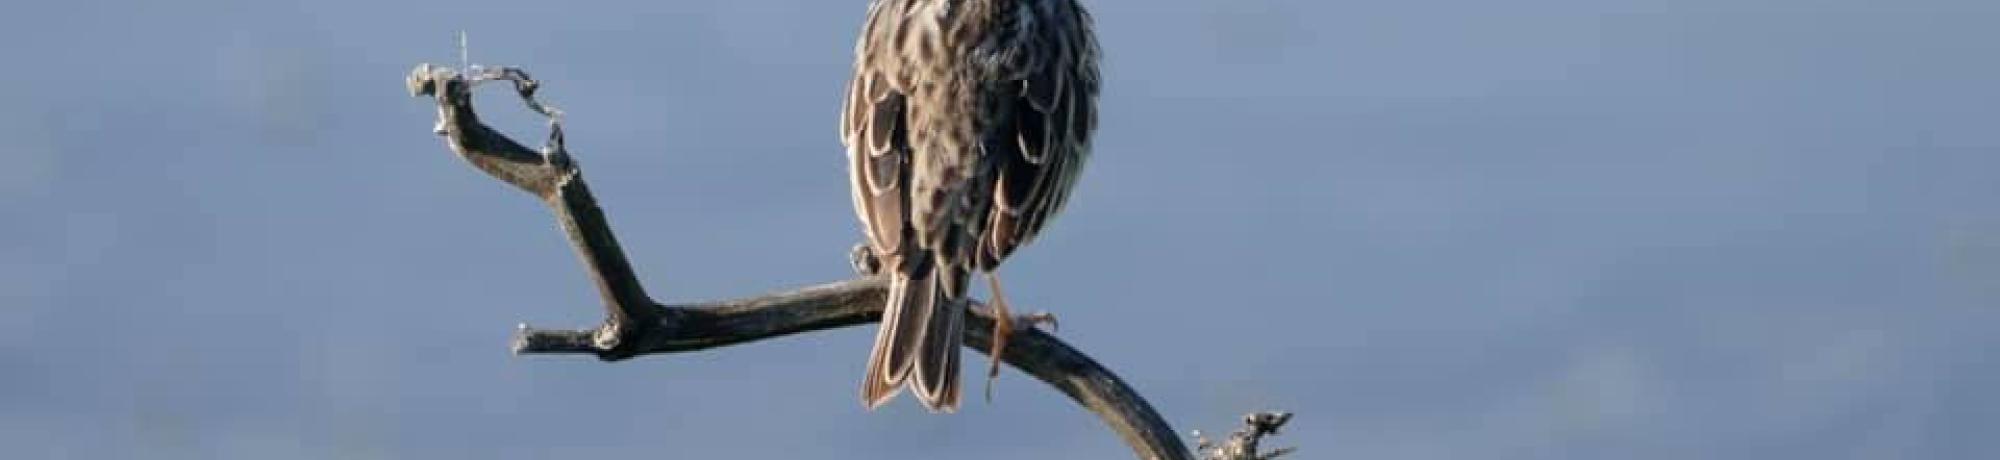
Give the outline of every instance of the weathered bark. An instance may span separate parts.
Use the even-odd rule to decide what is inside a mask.
[[[549,205],[598,288],[607,315],[602,326],[587,330],[541,330],[522,326],[513,344],[516,354],[590,354],[608,362],[643,355],[694,351],[800,333],[878,322],[887,283],[869,276],[804,288],[717,302],[665,305],[655,302],[644,290],[563,142],[559,113],[533,97],[539,83],[515,68],[455,70],[426,64],[418,67],[406,82],[414,95],[436,97],[440,119],[435,129],[460,157],[491,176],[528,192]],[[1100,418],[1143,459],[1195,459],[1157,412],[1135,391],[1105,367],[1051,335],[1035,329],[1017,330],[1001,360],[1060,390]],[[533,151],[480,122],[472,107],[470,87],[482,81],[510,81],[530,108],[550,118],[551,134],[543,149]],[[993,317],[981,305],[966,320],[965,346],[984,353],[990,345]],[[1254,436],[1248,444],[1254,456]]]

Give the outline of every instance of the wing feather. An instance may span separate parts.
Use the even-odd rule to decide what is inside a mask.
[[[908,168],[912,154],[907,135],[907,92],[900,88],[895,77],[897,62],[883,34],[893,32],[871,19],[856,49],[857,57],[854,79],[850,80],[841,122],[842,139],[850,158],[851,191],[857,216],[861,221],[869,243],[887,266],[898,263],[903,250],[904,229],[907,225]],[[882,9],[882,1],[871,5],[871,16],[878,20],[884,14],[900,14],[894,11]]]
[[[992,269],[1013,252],[1033,239],[1053,216],[1061,211],[1087,157],[1096,122],[1095,107],[1098,84],[1096,45],[1087,31],[1088,23],[1070,27],[1037,27],[1042,36],[1035,37],[1026,51],[1040,54],[1024,59],[1035,67],[1027,70],[1006,128],[1014,133],[1013,141],[999,162],[993,209],[989,218],[988,233],[980,268]],[[1053,18],[1076,18],[1087,23],[1089,19],[1079,8],[1074,15],[1058,14],[1045,16]],[[1050,2],[1061,7],[1074,6],[1072,2]]]

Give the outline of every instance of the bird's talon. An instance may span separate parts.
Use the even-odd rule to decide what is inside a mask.
[[[880,262],[869,243],[857,243],[850,251],[850,262],[857,273],[863,276],[874,276],[880,272]]]

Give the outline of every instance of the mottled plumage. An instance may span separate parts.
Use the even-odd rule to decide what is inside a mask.
[[[960,399],[959,359],[969,277],[996,269],[1010,253],[1031,240],[1063,206],[1089,151],[1098,88],[1097,51],[1088,15],[1075,0],[872,0],[856,53],[857,59],[840,127],[849,154],[853,202],[870,246],[892,284],[863,385],[863,401],[871,408],[888,401],[907,377],[924,406],[934,411],[954,411]]]

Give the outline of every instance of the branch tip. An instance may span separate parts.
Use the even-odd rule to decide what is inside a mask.
[[[1197,439],[1197,449],[1203,460],[1270,460],[1294,452],[1297,448],[1289,447],[1273,449],[1268,452],[1259,453],[1259,444],[1264,437],[1277,435],[1280,428],[1290,420],[1293,414],[1289,412],[1277,411],[1268,411],[1247,414],[1243,421],[1245,426],[1233,432],[1219,445],[1206,438],[1198,429],[1192,433]]]

